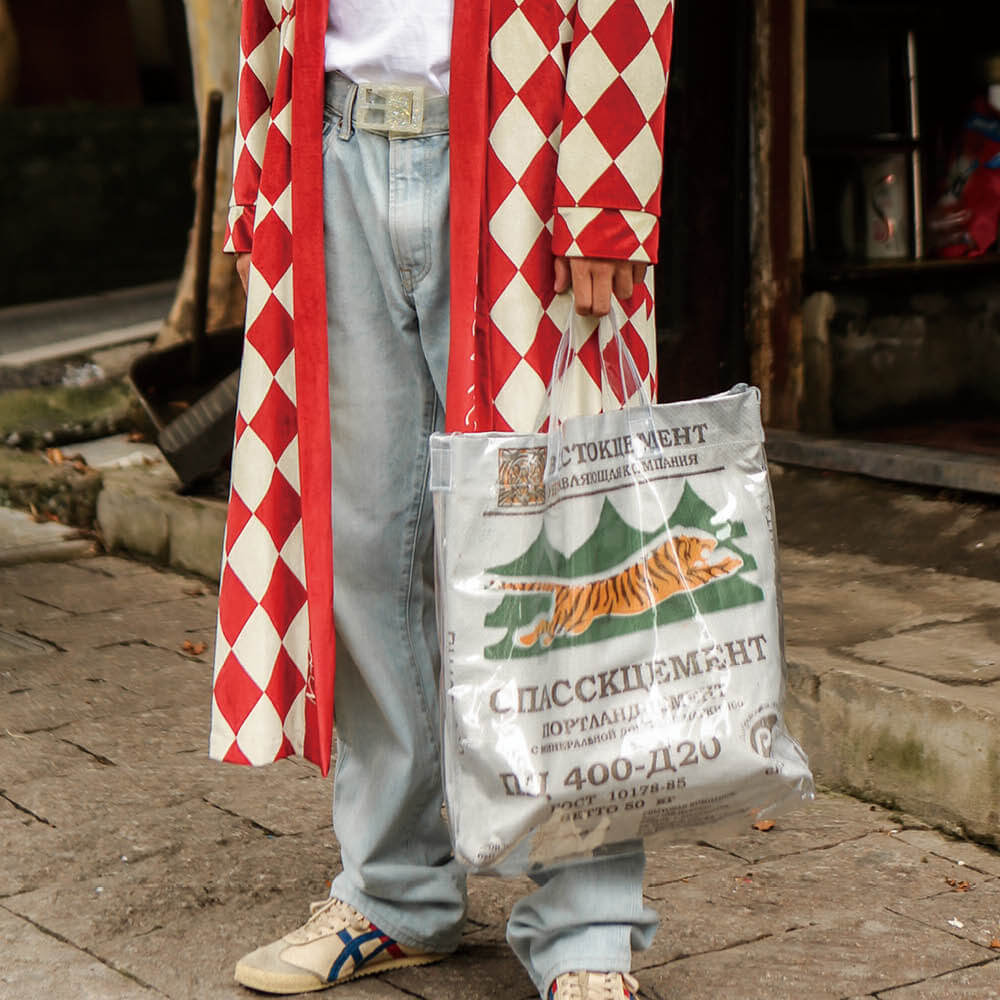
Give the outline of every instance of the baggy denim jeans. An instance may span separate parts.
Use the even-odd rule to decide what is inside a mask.
[[[442,803],[436,682],[439,659],[434,606],[432,517],[428,488],[428,437],[442,427],[448,350],[448,133],[444,131],[397,139],[354,129],[339,100],[329,95],[324,130],[324,209],[333,465],[334,603],[337,632],[336,720],[338,744],[332,817],[344,864],[331,890],[404,945],[449,952],[459,944],[466,907],[465,874],[453,858]],[[643,854],[637,851],[541,873],[537,890],[515,903],[508,925],[507,939],[543,997],[555,976],[573,969],[628,971],[632,951],[650,946],[657,918],[642,902]]]

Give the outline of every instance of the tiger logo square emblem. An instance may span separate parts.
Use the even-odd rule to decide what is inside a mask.
[[[498,507],[508,507],[539,506],[545,504],[544,472],[548,448],[544,447],[500,448],[498,458]]]

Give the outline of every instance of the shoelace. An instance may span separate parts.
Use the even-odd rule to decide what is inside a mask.
[[[347,903],[334,897],[310,904],[310,916],[305,925],[288,935],[288,939],[294,943],[306,943],[320,937],[346,928],[358,933],[368,931],[370,924],[367,919]]]
[[[558,986],[557,1000],[621,1000],[623,994],[622,983],[624,981],[625,988],[633,994],[637,994],[639,983],[628,974],[587,972],[582,974],[572,973],[565,977],[557,977]],[[585,977],[586,989],[582,986]]]

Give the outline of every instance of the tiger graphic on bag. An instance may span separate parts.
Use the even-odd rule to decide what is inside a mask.
[[[560,635],[582,635],[598,619],[610,616],[632,616],[642,614],[679,592],[693,590],[736,572],[744,563],[737,556],[728,555],[713,564],[708,558],[717,545],[716,539],[685,535],[668,537],[645,556],[617,573],[584,584],[571,584],[547,580],[514,581],[494,579],[487,584],[490,588],[521,593],[532,592],[550,593],[552,597],[551,613],[529,631],[516,637],[523,647],[532,647],[540,640],[546,648]]]

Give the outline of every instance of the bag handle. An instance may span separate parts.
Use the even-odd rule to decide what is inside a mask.
[[[632,355],[620,331],[614,308],[602,319],[596,335],[600,336],[600,329],[609,324],[618,359],[618,370],[621,374],[622,406],[630,435],[634,436],[637,431],[649,433],[655,449],[660,449],[654,431],[655,425],[651,400]],[[558,467],[557,457],[561,454],[564,397],[563,388],[566,375],[577,353],[573,345],[574,312],[571,308],[567,323],[555,355],[552,372],[546,396],[549,405],[548,458],[544,481],[549,482],[556,474]],[[598,348],[602,374],[606,383],[612,383],[612,373],[608,366],[606,351]],[[636,394],[640,396],[638,405],[629,406],[628,402]],[[539,416],[544,413],[545,402]],[[628,378],[634,388],[629,387]]]

